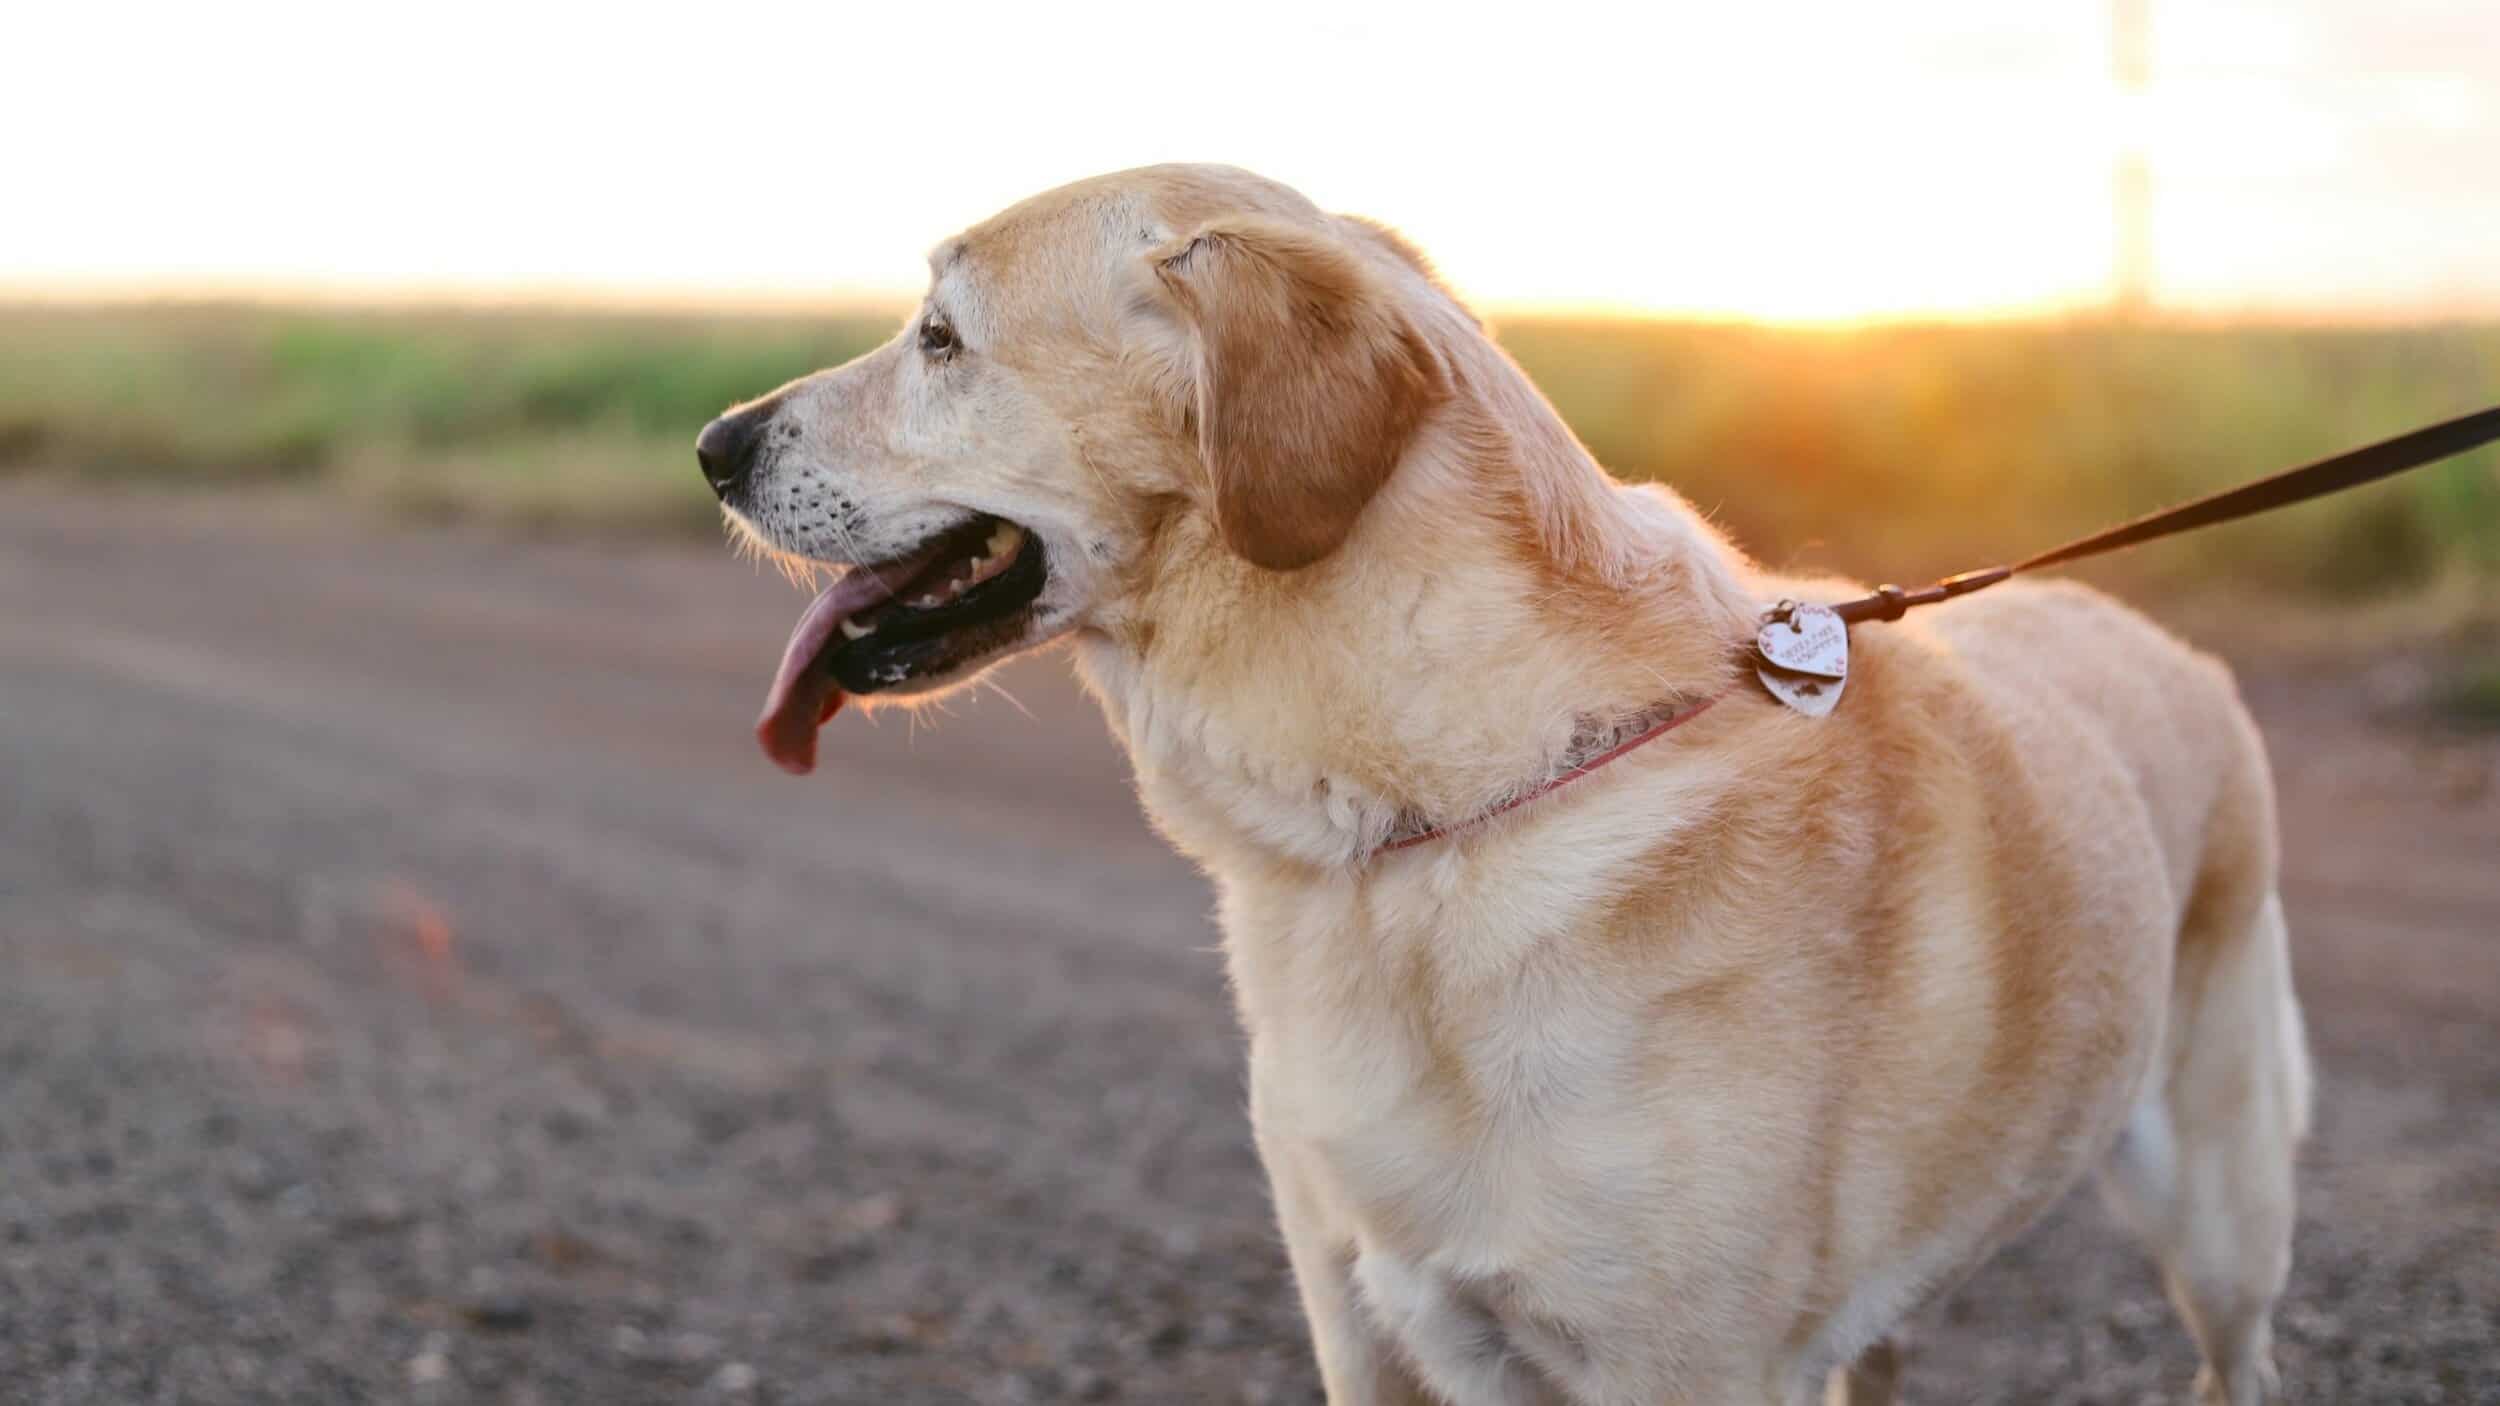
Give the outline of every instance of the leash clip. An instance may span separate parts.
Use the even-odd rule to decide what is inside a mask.
[[[1899,585],[1887,583],[1877,587],[1871,599],[1878,603],[1867,618],[1885,622],[1894,622],[1903,618],[1910,605],[1909,592]]]

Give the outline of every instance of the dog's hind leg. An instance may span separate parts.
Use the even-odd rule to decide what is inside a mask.
[[[2288,1274],[2294,1215],[2294,1156],[2308,1119],[2311,1080],[2300,1014],[2291,986],[2286,933],[2279,900],[2270,890],[2236,902],[2226,894],[2200,893],[2180,941],[2164,1063],[2155,1069],[2101,1181],[2114,1211],[2143,1239],[2159,1262],[2167,1290],[2203,1353],[2198,1396],[2208,1406],[2259,1406],[2275,1392],[2270,1316]]]

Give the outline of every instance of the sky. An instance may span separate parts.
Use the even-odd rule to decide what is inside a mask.
[[[1096,172],[1162,160],[1230,161],[1289,182],[1330,208],[1386,219],[1424,246],[1460,290],[1485,305],[1807,321],[2023,313],[2097,305],[2111,292],[2114,162],[2131,140],[2149,162],[2156,300],[2193,312],[2407,316],[2500,311],[2500,5],[2490,0],[2150,0],[2151,91],[2129,100],[2111,82],[2110,0],[1894,0],[1890,3],[1522,4],[761,4],[115,4],[92,0],[14,10],[0,93],[13,212],[0,226],[0,292],[844,301],[913,298],[935,240],[1031,192]]]

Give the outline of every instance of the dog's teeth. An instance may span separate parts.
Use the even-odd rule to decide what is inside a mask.
[[[1020,545],[1025,535],[1021,528],[1003,521],[994,527],[986,541],[982,553],[966,564],[971,576],[957,585],[964,586],[985,581],[1004,569]]]
[[[861,624],[854,620],[846,618],[840,621],[840,629],[845,638],[854,641],[869,636],[873,631],[872,627]]]

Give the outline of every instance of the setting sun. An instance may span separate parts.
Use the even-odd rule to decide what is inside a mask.
[[[2163,305],[2203,311],[2466,311],[2500,302],[2500,194],[2458,178],[2500,146],[2500,56],[2465,42],[2474,0],[2424,0],[2366,26],[2344,6],[2205,3],[2151,8],[2151,92],[2122,102],[2110,81],[2110,14],[2099,2],[2026,8],[1942,0],[1905,11],[1832,4],[1759,11],[1548,7],[1533,27],[1426,6],[1275,8],[1259,20],[1184,8],[915,7],[734,6],[661,22],[578,6],[450,6],[422,18],[323,6],[165,7],[141,20],[52,6],[18,20],[23,59],[0,113],[28,142],[16,161],[27,214],[0,244],[0,286],[42,296],[107,292],[851,301],[913,296],[927,242],[1020,196],[1083,174],[1161,160],[1227,160],[1411,231],[1466,293],[1488,305],[1785,320],[1984,315],[2097,306],[2111,293],[2113,168],[2128,143],[2146,153],[2155,288]]]

